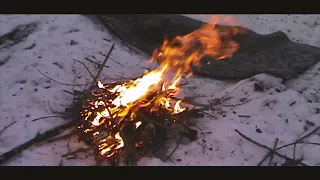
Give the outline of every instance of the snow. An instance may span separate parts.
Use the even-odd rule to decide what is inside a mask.
[[[101,63],[113,43],[115,43],[115,49],[107,63],[108,68],[104,69],[102,77],[107,77],[104,82],[125,78],[135,78],[143,73],[145,67],[151,68],[156,66],[147,62],[148,58],[145,54],[128,49],[117,39],[113,37],[102,27],[84,16],[78,15],[0,15],[0,36],[9,32],[18,25],[34,22],[38,23],[36,30],[23,41],[9,48],[0,50],[0,61],[9,56],[9,61],[0,66],[0,130],[11,123],[17,121],[2,133],[0,140],[0,153],[3,153],[32,138],[39,132],[43,132],[66,122],[61,118],[50,118],[32,122],[31,120],[40,117],[54,115],[50,110],[62,111],[65,105],[69,104],[73,97],[63,90],[71,91],[80,87],[63,85],[52,81],[40,74],[39,71],[60,82],[72,84],[84,84],[90,81],[90,76],[82,65],[73,60],[83,61],[93,72],[95,65],[85,58]],[[206,111],[217,118],[207,117],[195,119],[197,125],[205,133],[199,135],[197,142],[181,144],[166,163],[157,158],[151,157],[145,157],[139,160],[138,165],[143,166],[245,166],[254,166],[266,155],[268,151],[249,142],[237,134],[236,129],[245,135],[258,142],[272,148],[276,138],[280,139],[277,147],[294,142],[300,134],[307,129],[306,134],[320,125],[320,106],[318,102],[320,85],[318,76],[320,65],[318,64],[297,78],[283,83],[281,79],[265,74],[260,74],[239,82],[233,82],[203,78],[194,76],[186,80],[189,84],[183,86],[185,96],[196,96],[197,103],[208,104],[208,100],[219,99],[223,97],[222,105],[216,105],[214,110]],[[318,21],[320,15],[234,15],[238,23],[262,34],[281,30],[288,34],[290,39],[316,46],[320,46],[320,41]],[[75,136],[51,143],[33,146],[5,164],[11,166],[33,165],[38,166],[90,166],[95,164],[94,157],[89,153],[79,153],[75,159],[62,158],[61,155],[80,148],[86,148]],[[304,158],[303,162],[309,165],[317,165],[320,161],[319,146],[302,144],[296,147],[296,158]],[[279,150],[279,153],[292,157],[293,153],[293,146]],[[307,138],[311,142],[320,143],[319,132]],[[208,20],[209,15],[187,15],[204,21]],[[259,84],[264,88],[263,92],[254,90],[255,83]],[[274,161],[279,165],[283,163],[283,159],[275,157]],[[24,49],[35,43],[35,47],[31,49]],[[177,143],[171,142],[171,151]],[[71,40],[77,43],[71,46]],[[251,100],[241,105],[237,104]]]

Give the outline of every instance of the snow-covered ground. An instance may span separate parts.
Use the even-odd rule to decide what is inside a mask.
[[[105,68],[102,77],[107,77],[104,82],[126,78],[135,78],[143,73],[145,67],[155,67],[147,62],[148,58],[145,54],[130,50],[122,45],[120,41],[113,37],[102,27],[94,23],[86,17],[79,15],[0,15],[0,36],[9,32],[18,25],[34,22],[38,24],[36,30],[23,41],[7,49],[0,49],[0,87],[0,130],[12,123],[0,136],[0,154],[8,151],[14,147],[34,137],[37,133],[45,131],[66,122],[61,118],[50,118],[32,122],[31,120],[40,117],[52,115],[51,109],[62,111],[65,105],[69,104],[73,97],[64,91],[79,88],[75,86],[62,85],[46,78],[40,72],[60,82],[72,84],[85,84],[90,77],[83,66],[74,60],[82,61],[94,71],[95,65],[86,59],[102,63],[105,55],[113,43],[117,44],[106,65],[110,68]],[[225,95],[223,105],[215,106],[215,110],[207,112],[218,118],[206,117],[197,119],[197,125],[203,132],[199,137],[198,141],[180,145],[172,156],[171,161],[163,162],[159,159],[152,157],[146,157],[139,160],[138,165],[166,166],[177,165],[181,166],[192,165],[202,166],[209,165],[255,165],[269,152],[242,138],[235,129],[258,142],[272,148],[276,139],[279,139],[278,147],[295,141],[302,132],[308,133],[320,125],[320,105],[318,101],[320,87],[319,82],[320,63],[296,79],[288,81],[283,84],[281,79],[265,74],[261,74],[239,82],[229,82],[197,77],[192,77],[187,80],[189,84],[184,86],[185,94],[189,96],[199,96],[196,101],[208,105],[208,101]],[[280,30],[285,32],[293,40],[320,47],[320,15],[233,15],[239,23],[259,33],[268,33]],[[89,154],[81,153],[74,159],[61,158],[61,155],[85,146],[77,141],[77,136],[49,144],[35,146],[25,151],[6,164],[11,166],[20,165],[95,165],[94,157]],[[320,146],[303,144],[296,147],[296,159],[303,157],[303,162],[308,165],[317,165],[320,161]],[[279,150],[280,153],[292,158],[293,154],[293,146]],[[320,143],[320,131],[307,138],[311,142]],[[206,21],[209,16],[188,15]],[[263,87],[263,91],[254,91],[258,83]],[[275,157],[274,161],[279,165],[283,163],[282,159]],[[236,105],[247,100],[251,101],[241,105]],[[172,148],[176,147],[173,142]]]

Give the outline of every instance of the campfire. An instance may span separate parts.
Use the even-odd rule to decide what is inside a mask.
[[[179,138],[179,141],[185,139],[192,141],[197,140],[197,131],[192,128],[191,118],[203,117],[205,108],[180,97],[181,87],[180,83],[183,78],[192,76],[191,67],[200,65],[201,59],[205,56],[210,56],[220,60],[230,57],[238,50],[239,45],[231,38],[240,33],[245,33],[246,29],[238,27],[218,27],[213,23],[204,25],[200,28],[186,35],[165,40],[160,48],[155,50],[149,62],[158,62],[158,68],[145,72],[142,77],[123,82],[104,83],[98,78],[115,45],[113,44],[100,68],[94,77],[83,62],[79,61],[88,71],[93,78],[92,85],[82,91],[67,92],[74,95],[74,100],[70,107],[66,108],[64,112],[52,112],[61,116],[51,116],[33,119],[32,122],[46,118],[63,117],[71,120],[39,135],[29,141],[0,156],[0,165],[33,144],[45,141],[52,142],[69,136],[76,133],[81,141],[85,142],[88,146],[87,150],[94,150],[98,166],[105,159],[110,160],[113,165],[118,165],[123,160],[126,165],[136,165],[137,159],[146,155],[154,155],[166,161],[174,151],[167,155],[162,150],[166,149],[166,140]],[[57,137],[62,131],[73,126],[78,126],[75,130],[68,134]],[[62,156],[67,157],[85,150],[81,148],[73,152],[69,152]],[[53,81],[58,82],[38,70],[43,75]]]
[[[137,150],[145,150],[153,146],[157,146],[167,139],[166,132],[174,123],[180,125],[185,129],[179,134],[185,136],[192,140],[196,139],[196,131],[187,127],[185,113],[189,116],[198,116],[200,111],[191,110],[186,107],[182,99],[176,98],[180,91],[179,84],[183,75],[188,74],[188,76],[193,75],[190,70],[192,65],[197,66],[204,55],[212,56],[220,60],[232,56],[238,48],[238,44],[230,39],[231,37],[242,31],[237,28],[222,32],[217,31],[214,24],[207,24],[191,33],[184,36],[179,36],[171,40],[165,40],[161,48],[154,51],[151,61],[157,61],[160,67],[151,71],[146,71],[142,77],[126,82],[121,82],[109,84],[104,84],[98,80],[96,86],[90,89],[90,94],[83,103],[81,113],[82,121],[79,127],[81,139],[89,145],[95,147],[103,157],[114,160],[124,155],[127,165],[130,160],[134,163],[135,161]]]

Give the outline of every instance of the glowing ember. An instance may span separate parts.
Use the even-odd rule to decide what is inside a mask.
[[[184,73],[189,73],[191,76],[190,65],[199,65],[201,58],[206,55],[212,56],[217,59],[221,59],[232,56],[238,48],[238,44],[230,39],[224,37],[229,35],[223,35],[215,28],[215,24],[207,24],[197,30],[184,36],[179,36],[171,41],[165,40],[161,48],[155,51],[151,61],[159,60],[160,64],[158,69],[145,73],[143,77],[128,82],[113,86],[104,84],[99,81],[97,85],[99,91],[92,93],[92,98],[88,98],[87,102],[84,106],[84,110],[81,114],[86,121],[83,125],[79,127],[82,131],[93,143],[97,145],[101,155],[107,157],[111,157],[125,146],[124,142],[117,126],[125,119],[133,122],[136,130],[145,125],[144,122],[138,119],[137,112],[141,109],[147,109],[150,113],[164,110],[173,115],[183,112],[187,109],[180,106],[182,100],[174,101],[171,99],[178,94],[180,90],[178,85]],[[232,35],[239,33],[240,31],[236,29],[230,31]],[[136,142],[137,146],[142,144],[140,142]]]

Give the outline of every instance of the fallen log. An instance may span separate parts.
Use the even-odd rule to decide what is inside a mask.
[[[0,155],[0,165],[2,165],[9,160],[20,153],[24,150],[29,148],[30,147],[35,144],[40,143],[48,139],[58,135],[65,130],[74,126],[77,125],[78,121],[74,119],[64,124],[58,126],[47,131],[43,133],[38,133],[35,137],[24,143],[12,149],[11,150]]]
[[[265,35],[258,34],[252,30],[248,30],[247,34],[238,35],[233,38],[240,46],[239,50],[235,53],[233,57],[220,61],[208,56],[202,58],[200,66],[196,67],[191,67],[194,73],[200,75],[217,78],[228,78],[241,79],[250,77],[262,73],[266,73],[286,79],[292,78],[305,71],[319,61],[320,57],[320,49],[309,45],[294,42],[289,39],[286,34],[280,31]],[[179,36],[187,34],[201,27],[203,22],[180,15],[113,15],[95,15],[100,22],[115,35],[129,44],[151,55],[155,49],[160,47],[165,37],[170,39]],[[224,26],[218,25],[216,29],[227,28],[233,28],[230,26]]]

